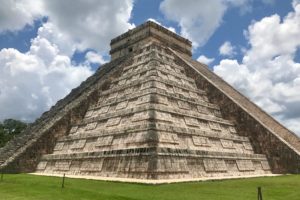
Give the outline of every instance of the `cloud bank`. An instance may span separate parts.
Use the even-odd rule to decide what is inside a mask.
[[[107,0],[99,1],[93,0],[85,1],[81,0],[51,1],[42,1],[24,0],[20,1],[8,0],[1,0],[0,15],[0,34],[9,31],[14,32],[22,29],[27,25],[33,25],[35,21],[47,16],[47,22],[42,25],[38,30],[37,37],[32,39],[30,49],[24,53],[12,48],[0,50],[0,120],[7,118],[19,119],[30,122],[37,118],[43,112],[47,110],[60,99],[70,92],[71,89],[77,86],[84,80],[94,72],[91,68],[91,64],[103,64],[105,61],[102,56],[109,50],[109,43],[112,38],[135,26],[128,22],[130,18],[133,5],[133,0],[127,0],[122,1],[114,0]],[[86,60],[82,63],[75,63],[71,61],[72,55],[77,51],[84,51],[89,50],[85,56]]]
[[[241,63],[233,59],[224,59],[218,65],[214,67],[214,72],[218,74],[269,113],[296,133],[300,134],[300,63],[296,62],[295,58],[297,51],[300,47],[300,1],[293,1],[293,7],[294,11],[289,13],[282,19],[277,14],[261,19],[260,21],[254,22],[249,26],[246,33],[250,46],[246,51]]]

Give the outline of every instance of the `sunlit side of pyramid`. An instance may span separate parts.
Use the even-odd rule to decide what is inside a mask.
[[[26,140],[26,145],[18,148],[3,160],[3,169],[14,171],[33,171],[44,174],[64,174],[151,180],[174,179],[195,179],[211,177],[252,176],[276,173],[299,173],[299,138],[276,121],[214,74],[205,66],[191,59],[191,42],[152,22],[146,23],[112,40],[111,45],[111,62],[103,66],[89,79],[60,103],[61,109],[53,108],[35,125],[41,128],[30,132],[31,138],[20,139],[19,143]],[[34,125],[28,129],[34,130]],[[57,121],[51,124],[51,120]]]

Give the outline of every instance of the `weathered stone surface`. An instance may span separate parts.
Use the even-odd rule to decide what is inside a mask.
[[[60,173],[146,179],[168,179],[267,174],[274,172],[295,172],[299,167],[299,157],[298,148],[295,136],[288,132],[283,133],[292,138],[288,141],[279,137],[282,133],[277,133],[254,116],[262,111],[256,109],[250,112],[242,104],[233,98],[242,99],[236,91],[221,84],[219,78],[203,66],[190,58],[190,42],[152,23],[147,23],[113,40],[111,44],[112,48],[111,52],[113,61],[101,67],[99,71],[54,107],[26,131],[29,133],[17,138],[0,151],[0,158],[5,161],[0,167],[9,171],[34,171],[42,173]],[[289,166],[287,166],[287,158],[292,158]],[[281,156],[282,150],[289,154]],[[19,142],[18,148],[11,145]],[[277,125],[279,130],[286,130]],[[266,141],[269,137],[273,141]],[[292,139],[295,143],[289,143]]]

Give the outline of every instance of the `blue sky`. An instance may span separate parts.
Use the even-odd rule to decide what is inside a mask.
[[[21,0],[17,1],[9,0],[0,0],[1,5],[0,12],[0,120],[7,118],[14,118],[26,121],[33,121],[43,112],[47,110],[58,100],[62,98],[73,88],[77,86],[97,69],[99,65],[109,61],[109,43],[112,38],[150,19],[175,30],[179,34],[193,41],[193,58],[209,65],[210,69],[227,81],[273,116],[292,130],[300,135],[300,96],[299,92],[300,86],[300,2],[296,0],[197,0],[134,0],[103,0],[99,1],[91,0],[87,2],[78,0],[72,1]]]
[[[224,57],[219,55],[217,50],[224,42],[226,40],[230,41],[238,47],[248,47],[247,41],[243,33],[251,23],[251,22],[259,20],[266,16],[277,14],[283,17],[293,10],[292,1],[285,1],[275,0],[265,3],[259,0],[253,0],[251,4],[251,11],[242,12],[240,8],[232,8],[227,12],[225,13],[220,26],[209,39],[206,44],[194,50],[193,58],[197,58],[202,54],[215,59],[211,64],[216,64]],[[42,26],[43,23],[47,22],[47,17],[45,17],[35,20],[33,25],[26,25],[21,30],[15,31],[5,31],[0,34],[0,49],[5,48],[14,48],[24,53],[28,51],[30,47],[30,41],[37,36],[38,28]],[[160,9],[161,0],[136,0],[133,5],[131,16],[129,22],[138,25],[148,20],[149,18],[154,19],[166,26],[174,27],[177,33],[180,33],[180,28],[176,22],[166,19]],[[73,62],[83,62],[87,51],[77,51],[72,57]],[[242,53],[238,52],[235,56],[236,59],[241,60],[242,58]],[[300,52],[297,52],[297,59],[299,59]],[[106,60],[110,57],[104,53]],[[92,67],[97,68],[97,64]]]

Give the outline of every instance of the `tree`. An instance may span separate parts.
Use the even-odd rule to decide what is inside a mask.
[[[23,122],[17,120],[11,119],[6,119],[1,123],[0,121],[0,147],[2,147],[10,140],[14,137],[22,132],[27,126],[27,124]]]

